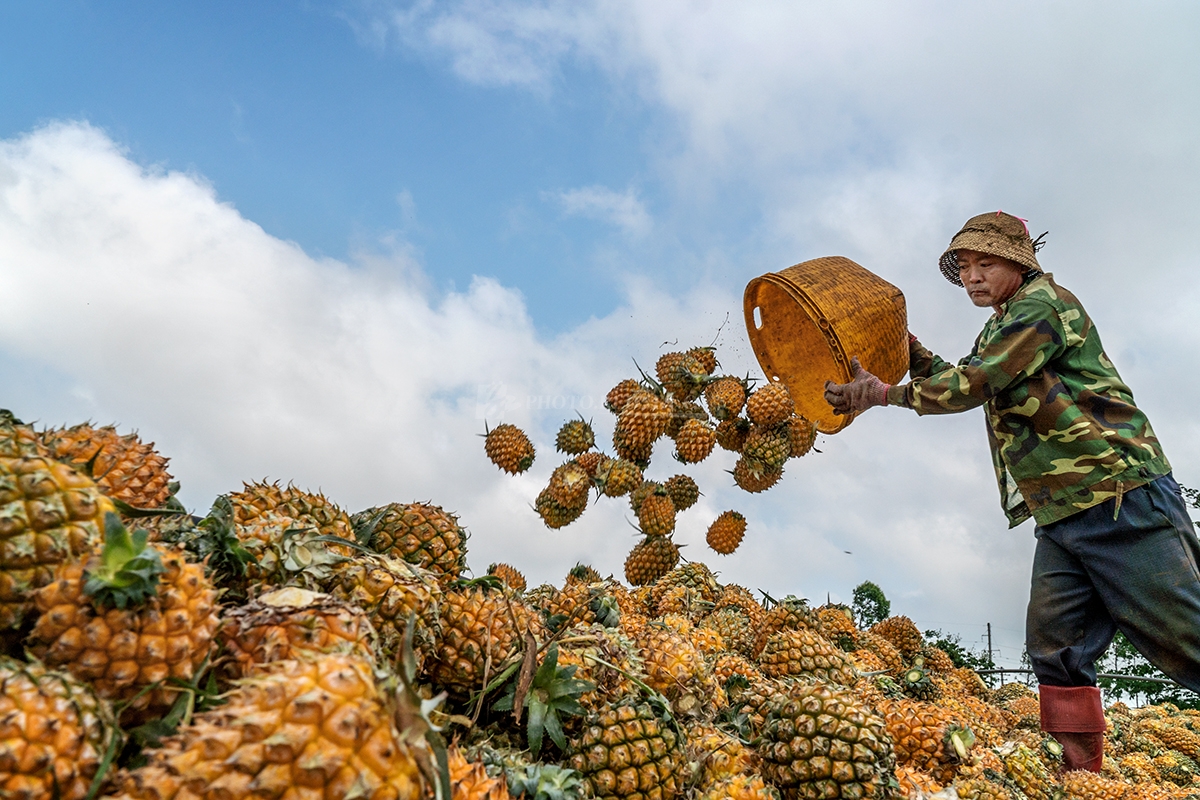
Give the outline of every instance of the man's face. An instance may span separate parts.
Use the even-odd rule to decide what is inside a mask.
[[[998,311],[1000,305],[1012,297],[1021,286],[1024,271],[1021,266],[1007,259],[993,255],[970,250],[957,250],[956,254],[959,267],[959,276],[972,302],[979,307],[993,307]]]

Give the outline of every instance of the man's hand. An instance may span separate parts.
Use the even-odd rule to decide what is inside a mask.
[[[842,415],[861,412],[875,406],[886,405],[886,396],[889,385],[883,382],[877,377],[862,368],[857,357],[853,357],[851,363],[853,370],[853,380],[845,384],[834,384],[831,380],[825,383],[824,399],[833,407],[835,414]]]

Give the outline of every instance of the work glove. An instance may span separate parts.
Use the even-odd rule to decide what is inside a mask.
[[[833,408],[835,414],[844,415],[861,412],[875,406],[886,405],[888,385],[861,367],[858,358],[854,357],[851,362],[853,377],[850,383],[836,384],[829,380],[824,384],[824,398]]]

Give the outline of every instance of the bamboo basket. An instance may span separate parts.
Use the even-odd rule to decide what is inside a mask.
[[[851,423],[854,416],[837,416],[823,398],[825,380],[844,384],[852,379],[850,360],[856,355],[863,367],[890,385],[899,382],[909,370],[906,306],[901,290],[847,258],[833,256],[814,259],[754,279],[747,285],[744,296],[744,313],[751,346],[768,380],[784,382],[795,402],[797,412],[815,423],[820,432],[833,435]]]

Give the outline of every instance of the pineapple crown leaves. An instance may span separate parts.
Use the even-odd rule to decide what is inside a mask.
[[[427,781],[434,786],[436,800],[449,800],[453,797],[448,759],[448,748],[440,726],[434,723],[432,717],[448,696],[443,692],[430,699],[423,698],[417,689],[418,666],[414,646],[414,633],[417,627],[417,614],[410,610],[401,646],[396,658],[396,671],[383,675],[382,688],[394,697],[393,715],[397,728],[416,748],[421,755],[417,760],[418,767]]]
[[[559,714],[579,716],[585,713],[577,699],[585,693],[595,689],[595,684],[587,680],[574,679],[577,666],[558,667],[558,643],[552,643],[547,650],[545,658],[533,677],[524,696],[523,707],[529,710],[527,726],[527,744],[534,758],[538,757],[546,734],[561,750],[566,751],[568,747]],[[493,711],[514,711],[515,699],[521,688],[518,680],[514,680],[508,692],[493,704]]]
[[[148,533],[141,529],[131,535],[115,512],[106,512],[105,517],[105,542],[97,569],[85,571],[84,593],[91,597],[96,606],[112,606],[123,610],[128,605],[138,606],[156,595],[159,576],[165,572],[159,551],[147,546]]]
[[[193,545],[197,555],[203,559],[207,558],[207,567],[220,579],[239,579],[245,574],[245,565],[252,559],[251,555],[241,544],[236,534],[234,524],[234,513],[231,498],[226,494],[217,497],[207,516],[197,524],[204,535]]]
[[[597,622],[607,628],[618,628],[620,623],[620,611],[618,603],[612,596],[602,593],[598,593],[588,603],[589,610],[595,615]]]
[[[487,575],[469,579],[465,578],[460,578],[454,581],[453,585],[455,589],[464,590],[478,589],[484,592],[503,590],[505,584],[501,579],[494,575]]]
[[[947,752],[954,754],[959,762],[968,762],[969,752],[976,742],[976,736],[970,728],[956,723],[951,723],[947,728],[943,739]]]
[[[529,800],[577,800],[583,796],[584,788],[580,774],[575,770],[554,765],[526,765],[524,775],[514,771],[507,773],[507,787],[510,795],[515,798],[525,798]]]

